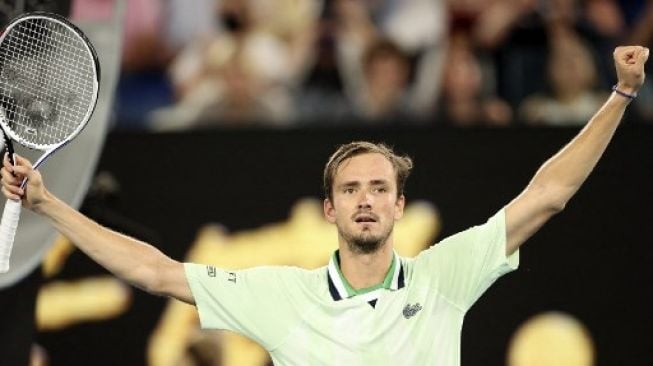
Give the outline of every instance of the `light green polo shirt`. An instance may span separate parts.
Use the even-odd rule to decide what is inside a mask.
[[[230,271],[200,264],[185,264],[186,273],[198,310],[202,327],[206,329],[226,329],[242,334],[256,341],[269,351],[275,365],[429,365],[456,366],[460,364],[460,346],[462,325],[465,314],[474,303],[498,277],[517,268],[519,260],[518,252],[509,257],[505,256],[506,244],[505,214],[503,209],[485,223],[452,236],[422,252],[416,258],[402,258],[395,254],[384,283],[361,294],[351,293],[340,273],[335,255],[327,266],[312,271],[293,267],[260,267],[244,270]]]

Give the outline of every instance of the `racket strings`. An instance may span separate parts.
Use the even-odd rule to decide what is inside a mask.
[[[61,96],[56,93],[44,93],[45,90],[55,85],[72,87],[67,92],[80,94],[80,81],[79,68],[71,68],[71,65],[77,65],[84,60],[80,58],[80,53],[74,48],[71,53],[70,47],[75,40],[59,30],[52,27],[47,28],[36,22],[32,22],[23,27],[26,43],[32,46],[33,50],[27,49],[23,52],[28,52],[35,50],[37,54],[43,56],[36,64],[40,70],[45,70],[37,74],[33,70],[29,70],[31,74],[39,77],[33,85],[38,87],[37,92],[37,104],[28,106],[27,112],[42,112],[49,112],[42,108],[60,107],[58,111],[71,116],[64,116],[63,120],[79,120],[80,116],[83,117],[84,110],[71,111],[66,106],[76,107],[75,103],[64,104],[59,100]],[[65,127],[65,124],[52,124],[45,127],[53,130],[48,134],[60,138],[65,138],[66,131],[56,127]],[[50,103],[43,105],[38,105],[39,101],[45,100]],[[69,94],[68,100],[72,100],[73,94]],[[38,116],[31,117],[37,117],[35,122],[40,122]],[[73,122],[73,128],[77,123]],[[42,87],[46,84],[46,88]]]
[[[79,125],[85,122],[93,104],[95,69],[86,44],[74,31],[63,25],[50,19],[32,18],[21,22],[9,30],[0,46],[0,102],[8,127],[25,142],[32,145],[53,145],[65,140],[78,129]]]

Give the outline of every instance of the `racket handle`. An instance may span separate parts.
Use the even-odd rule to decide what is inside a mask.
[[[21,200],[16,201],[8,199],[5,204],[4,210],[0,224],[0,273],[8,272],[11,253],[18,223],[21,210]]]

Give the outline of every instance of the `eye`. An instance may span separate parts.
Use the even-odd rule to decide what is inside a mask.
[[[347,194],[351,194],[354,193],[354,188],[348,187],[350,188],[345,188],[343,189],[343,193]]]
[[[375,192],[380,193],[385,193],[387,192],[387,188],[383,186],[379,186],[381,187],[376,187],[374,190]]]

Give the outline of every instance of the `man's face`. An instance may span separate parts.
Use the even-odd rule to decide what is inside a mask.
[[[391,235],[395,221],[401,218],[405,201],[403,195],[397,198],[397,186],[394,168],[389,160],[379,153],[368,153],[355,156],[342,162],[335,174],[333,182],[332,200],[326,199],[324,203],[324,210],[327,220],[336,225],[340,238],[346,242],[350,250],[359,253],[370,253],[382,246]]]

